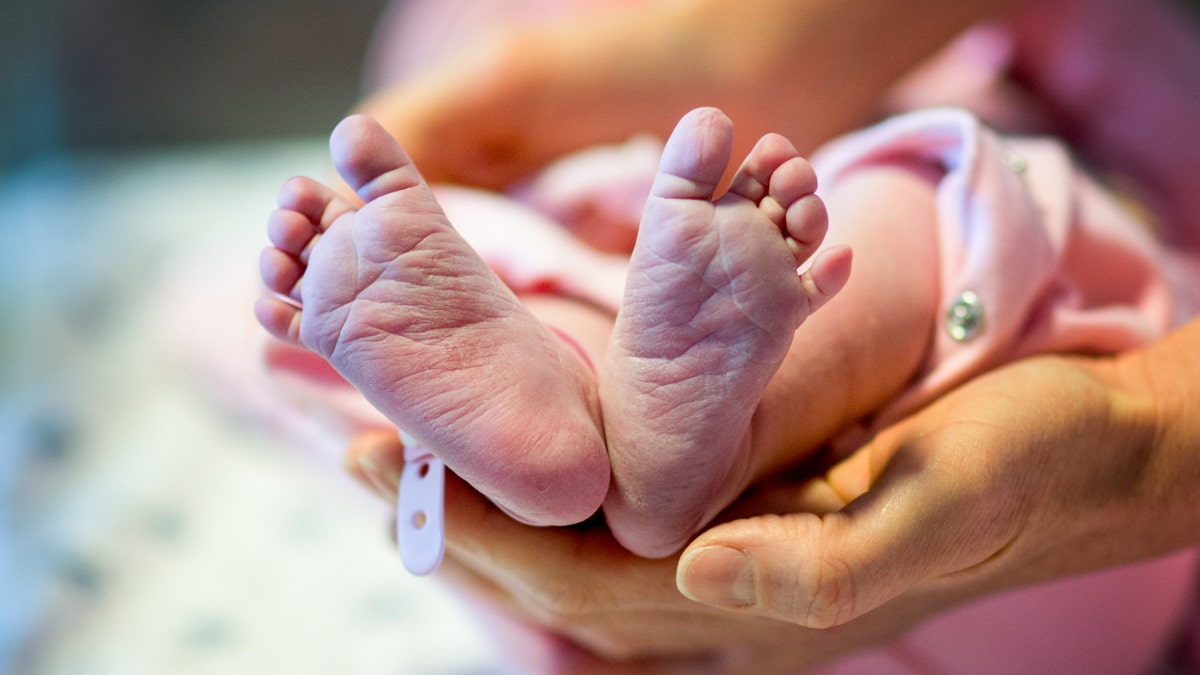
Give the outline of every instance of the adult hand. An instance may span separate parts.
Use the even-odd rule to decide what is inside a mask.
[[[998,590],[1160,556],[1200,543],[1200,508],[1196,504],[1200,478],[1200,320],[1144,351],[1113,359],[1035,358],[983,375],[893,427],[802,490],[765,490],[748,509],[792,515],[755,517],[722,524],[701,535],[684,551],[679,571],[680,588],[692,598],[746,615],[773,617],[811,627],[837,626],[929,594],[965,599]]]
[[[986,374],[888,430],[819,479],[766,484],[730,508],[725,517],[747,516],[721,524],[700,536],[678,559],[646,560],[627,553],[597,524],[568,528],[532,528],[514,522],[464,484],[449,477],[446,505],[448,551],[442,574],[508,615],[508,628],[524,625],[527,661],[540,670],[615,672],[794,672],[890,641],[921,621],[964,602],[1008,588],[1158,556],[1196,544],[1200,513],[1193,500],[1200,483],[1200,414],[1200,320],[1144,351],[1116,359],[1036,358]],[[351,475],[393,500],[403,452],[393,433],[363,435],[346,456]],[[708,605],[687,601],[675,588],[676,573],[681,590]],[[730,561],[751,563],[749,575]]]
[[[528,670],[536,672],[613,673],[720,672],[795,673],[870,646],[882,644],[911,628],[915,621],[943,607],[945,598],[915,598],[841,627],[821,631],[757,616],[732,613],[690,601],[675,586],[676,558],[649,560],[634,556],[614,541],[601,521],[568,528],[534,528],[517,523],[452,475],[447,475],[445,506],[447,552],[438,576],[480,601],[486,615],[497,610],[501,619],[495,629]],[[346,467],[355,478],[393,502],[404,450],[393,432],[361,435],[348,451]]]

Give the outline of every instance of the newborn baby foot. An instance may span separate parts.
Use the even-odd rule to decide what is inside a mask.
[[[274,246],[263,252],[261,274],[273,296],[261,298],[255,309],[260,322],[273,335],[321,354],[383,414],[427,447],[457,473],[515,517],[539,525],[569,524],[588,518],[600,506],[609,483],[609,467],[601,433],[595,376],[580,355],[531,315],[451,226],[425,182],[399,145],[373,120],[358,115],[341,122],[330,139],[335,169],[365,203],[358,209],[321,183],[300,177],[284,185],[268,231]]]
[[[612,532],[623,545],[642,556],[661,557],[677,551],[689,537],[740,493],[751,477],[751,419],[768,381],[782,362],[798,325],[843,286],[849,275],[850,250],[843,247],[822,252],[802,276],[796,270],[815,251],[825,234],[827,219],[823,203],[815,196],[816,178],[811,167],[784,138],[773,134],[762,138],[735,174],[728,193],[714,201],[714,191],[730,159],[733,126],[719,110],[699,109],[685,116],[667,142],[632,256],[626,291],[608,354],[600,392],[614,481],[604,508]]]

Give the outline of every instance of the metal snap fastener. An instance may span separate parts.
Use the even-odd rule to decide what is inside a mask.
[[[1011,151],[1005,151],[1005,161],[1009,168],[1009,169],[1018,174],[1022,174],[1027,170],[1028,166],[1027,160],[1021,155]]]
[[[964,341],[970,339],[981,329],[984,319],[984,310],[980,299],[975,292],[968,290],[961,293],[951,304],[946,313],[946,328],[951,337],[957,341]]]

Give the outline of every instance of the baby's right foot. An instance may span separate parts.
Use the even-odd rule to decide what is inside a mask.
[[[570,524],[587,518],[600,506],[608,485],[609,468],[601,431],[594,375],[582,358],[528,312],[452,227],[426,184],[399,145],[374,121],[357,115],[340,124],[331,138],[335,167],[366,204],[357,209],[319,182],[297,178],[285,185],[269,229],[274,246],[263,252],[262,275],[273,296],[262,298],[256,308],[259,320],[276,337],[309,348],[324,357],[384,415],[412,435],[468,482],[519,519],[539,525]]]
[[[608,354],[600,391],[614,483],[603,508],[615,537],[633,552],[654,558],[671,554],[740,493],[751,478],[751,419],[768,381],[780,365],[800,324],[843,286],[849,275],[850,249],[834,248],[819,254],[802,277],[796,269],[813,254],[824,237],[827,221],[812,169],[781,136],[765,136],[745,160],[724,196],[714,201],[714,191],[730,159],[733,126],[719,110],[700,109],[686,115],[668,140],[633,252],[625,296]]]

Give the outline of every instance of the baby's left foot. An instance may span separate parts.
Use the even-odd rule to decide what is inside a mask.
[[[632,256],[624,303],[617,319],[600,389],[613,481],[604,509],[612,532],[623,545],[642,556],[668,556],[742,491],[750,477],[751,420],[766,386],[781,363],[800,324],[844,284],[849,274],[850,250],[838,247],[821,253],[802,277],[796,271],[820,245],[828,223],[823,204],[815,195],[816,177],[810,165],[779,135],[762,138],[735,175],[728,193],[714,201],[714,191],[730,159],[733,126],[719,110],[699,109],[685,116],[667,142]]]

